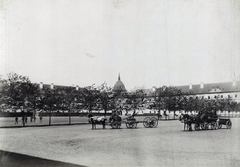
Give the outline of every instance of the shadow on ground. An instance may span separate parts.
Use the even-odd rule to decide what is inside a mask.
[[[40,158],[16,153],[4,151],[0,150],[0,166],[3,167],[41,167],[86,167],[84,166],[74,164],[57,161],[45,159]]]

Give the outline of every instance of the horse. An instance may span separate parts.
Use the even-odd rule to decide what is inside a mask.
[[[103,116],[99,116],[98,118],[98,116],[94,116],[91,114],[88,115],[89,121],[92,125],[92,130],[96,129],[96,124],[100,124],[103,125],[103,129],[105,129],[105,124],[107,119]]]
[[[193,119],[194,121],[194,118],[193,117],[187,114],[182,114],[184,115],[180,115],[179,120],[180,121],[183,123],[184,123],[184,132],[186,128],[186,124],[187,126],[187,130],[192,131],[192,123],[194,123]]]

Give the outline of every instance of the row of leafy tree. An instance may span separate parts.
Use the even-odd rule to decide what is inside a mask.
[[[172,112],[183,110],[186,112],[192,112],[194,111],[199,113],[214,112],[215,115],[217,111],[233,111],[240,110],[240,104],[239,104],[232,99],[230,98],[221,98],[207,99],[202,97],[191,95],[191,92],[187,93],[184,93],[180,90],[174,87],[168,87],[164,86],[157,89],[156,89],[154,97],[155,97],[154,102],[154,107],[155,107],[159,110],[163,110],[174,111]]]
[[[69,117],[69,124],[71,124],[71,113],[84,109],[90,112],[93,110],[104,110],[106,116],[107,111],[119,108],[124,109],[128,112],[130,110],[136,111],[143,108],[148,108],[157,111],[159,115],[163,110],[165,115],[167,111],[173,111],[175,117],[175,112],[182,110],[190,112],[195,111],[205,113],[203,112],[215,111],[224,111],[239,110],[239,105],[231,99],[206,99],[193,97],[183,92],[175,87],[169,86],[170,87],[165,86],[157,88],[150,94],[146,94],[144,89],[138,88],[133,91],[127,93],[119,92],[113,92],[113,89],[105,83],[99,86],[94,85],[83,88],[69,87],[65,86],[53,88],[46,86],[40,87],[39,84],[32,83],[28,77],[16,74],[17,73],[9,73],[7,79],[2,79],[3,87],[0,96],[1,111],[10,108],[16,110],[16,109],[21,110],[21,114],[22,118],[26,115],[26,111],[31,112],[35,115],[36,111],[43,111],[48,113],[49,117],[49,125],[51,125],[51,120],[52,112],[57,111],[64,111],[68,113]]]

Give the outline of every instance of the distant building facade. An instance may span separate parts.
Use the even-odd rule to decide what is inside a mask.
[[[182,90],[184,93],[188,93],[188,94],[197,98],[212,99],[220,99],[229,98],[237,102],[238,104],[240,101],[240,83],[239,81],[236,81],[232,82],[225,82],[215,83],[211,83],[203,84],[205,83],[197,84],[193,84],[182,86],[176,86],[177,88]]]

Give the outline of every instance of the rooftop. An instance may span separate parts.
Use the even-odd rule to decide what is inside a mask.
[[[201,83],[203,84],[186,85],[180,86],[176,86],[177,88],[182,90],[182,91],[187,93],[191,92],[193,94],[203,94],[210,93],[227,92],[240,92],[240,82],[221,82],[219,83],[205,83],[207,84]]]

